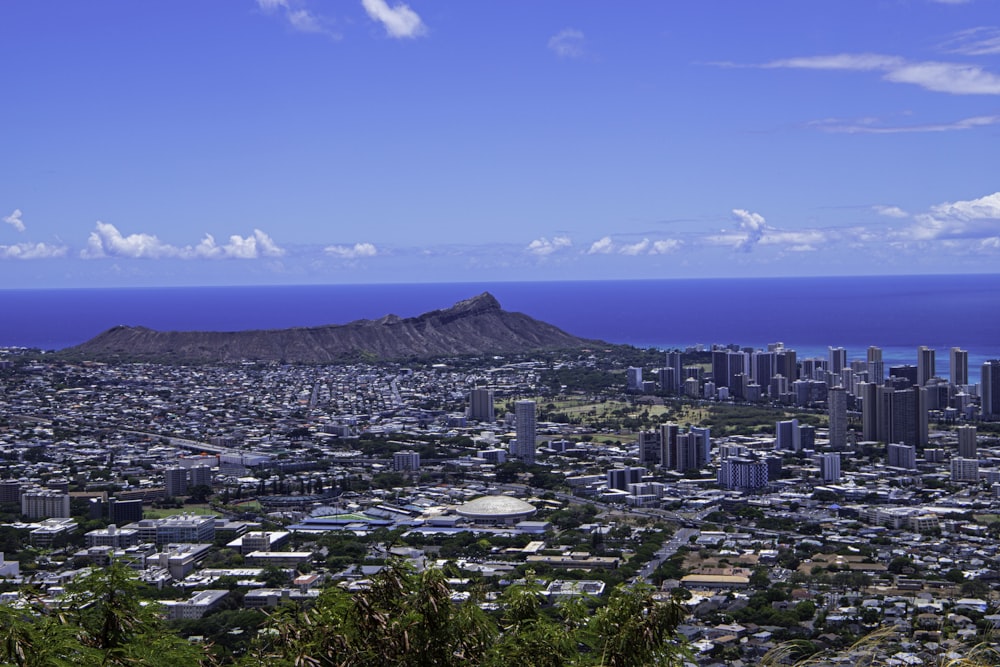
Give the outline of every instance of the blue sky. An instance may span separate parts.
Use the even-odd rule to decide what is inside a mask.
[[[668,2],[352,0],[10,1],[0,4],[0,81],[6,94],[0,117],[0,287],[352,283],[997,272],[1000,260],[1000,12],[996,0],[672,1]]]

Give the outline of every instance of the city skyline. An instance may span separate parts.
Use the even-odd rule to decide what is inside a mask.
[[[0,113],[6,129],[0,193],[0,280],[9,287],[304,284],[887,274],[993,273],[1000,253],[1000,191],[993,174],[992,143],[1000,126],[1000,25],[983,0],[904,0],[899,2],[639,3],[625,12],[612,5],[559,2],[527,5],[370,0],[328,4],[307,0],[242,0],[225,3],[7,3],[0,12],[8,31],[0,52],[9,66],[1,76],[13,98]]]

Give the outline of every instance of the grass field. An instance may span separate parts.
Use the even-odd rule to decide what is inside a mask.
[[[157,519],[180,514],[213,515],[219,514],[208,505],[187,505],[182,508],[158,509],[148,509],[143,511],[143,518],[148,519]]]

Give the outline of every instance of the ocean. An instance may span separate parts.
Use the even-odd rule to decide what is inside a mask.
[[[947,377],[948,347],[957,346],[969,351],[970,376],[978,377],[982,360],[1000,357],[1000,274],[981,275],[778,278],[340,285],[238,287],[0,290],[0,345],[58,349],[76,345],[115,325],[139,325],[161,330],[233,330],[305,327],[375,318],[391,313],[406,317],[441,308],[488,290],[506,310],[523,312],[579,336],[646,347],[668,348],[727,343],[758,347],[779,341],[799,352],[797,357],[826,356],[827,346],[846,347],[849,359],[863,358],[868,345],[882,346],[886,363],[916,363],[916,347],[924,345],[937,349],[937,374]]]

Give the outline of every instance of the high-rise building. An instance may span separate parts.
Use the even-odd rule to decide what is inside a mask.
[[[797,418],[792,420],[778,421],[775,427],[775,450],[798,452],[801,448],[801,445],[799,424]]]
[[[766,462],[737,457],[722,461],[717,474],[717,482],[721,487],[729,489],[751,490],[765,488],[768,482],[768,467]]]
[[[880,385],[884,382],[885,376],[885,369],[882,357],[882,349],[875,346],[870,346],[867,351],[867,361],[868,381]]]
[[[640,367],[629,367],[626,374],[627,380],[627,390],[633,392],[641,391],[643,386],[643,369]]]
[[[977,427],[970,425],[962,425],[956,429],[958,436],[958,453],[960,457],[970,459],[977,459]]]
[[[891,467],[901,468],[911,470],[916,469],[916,448],[912,445],[897,443],[891,443],[887,445],[887,465]]]
[[[985,362],[981,369],[981,410],[983,418],[989,420],[1000,418],[1000,360],[994,359]]]
[[[949,371],[951,384],[961,386],[969,385],[968,370],[968,351],[962,349],[957,347],[950,348],[949,363]]]
[[[829,389],[827,398],[829,418],[829,443],[831,448],[839,450],[845,448],[847,443],[847,392],[843,387],[839,386]]]
[[[143,516],[143,502],[141,499],[131,500],[119,500],[115,498],[110,498],[108,502],[108,518],[111,524],[122,525],[141,520]]]
[[[979,482],[979,464],[978,459],[973,458],[953,457],[950,462],[951,477],[954,482]]]
[[[410,450],[402,450],[393,453],[393,467],[394,471],[415,471],[420,469],[420,453]]]
[[[729,382],[726,386],[731,388],[737,385],[736,376],[741,375],[746,376],[748,369],[748,355],[741,351],[730,351],[728,354],[728,378]],[[742,396],[742,387],[738,387],[740,391],[739,395]]]
[[[212,486],[212,474],[210,466],[200,465],[188,469],[188,475],[189,487],[202,486]]]
[[[640,464],[646,466],[661,465],[662,459],[661,432],[656,430],[640,431],[638,441],[638,456]]]
[[[639,484],[646,473],[646,469],[642,467],[618,467],[607,470],[607,484],[610,489],[627,490],[630,484]]]
[[[22,483],[18,480],[9,479],[0,481],[0,503],[19,503],[21,495]]]
[[[889,376],[904,379],[912,386],[918,383],[918,376],[919,372],[917,367],[909,364],[898,365],[890,366],[889,371]]]
[[[920,346],[918,349],[917,380],[916,384],[921,387],[925,386],[928,380],[936,375],[935,360],[935,350],[926,346]]]
[[[30,519],[57,518],[70,518],[70,494],[48,489],[34,489],[21,494],[21,513],[25,515]]]
[[[468,414],[469,419],[475,421],[491,423],[495,421],[494,398],[493,389],[477,387],[470,390],[468,401],[469,401]]]
[[[679,433],[679,428],[677,424],[671,423],[660,424],[659,431],[659,440],[661,448],[660,460],[663,467],[672,470],[677,470],[678,453],[677,450],[677,440]]]
[[[752,357],[751,372],[753,380],[765,390],[769,388],[771,381],[775,374],[777,353],[770,351],[768,352],[758,351],[753,353]]]
[[[841,370],[847,366],[847,352],[845,348],[841,347],[835,347],[830,346],[828,349],[828,365],[827,369],[830,373],[839,374]]]
[[[798,379],[798,372],[796,356],[796,351],[789,349],[784,349],[776,353],[776,375],[782,375],[790,383]]]
[[[841,456],[839,452],[822,453],[818,457],[817,456],[822,478],[825,482],[836,482],[840,480],[841,476]]]
[[[667,387],[663,387],[664,390],[673,393],[680,393],[682,383],[684,378],[682,374],[683,373],[682,356],[681,352],[677,351],[669,351],[666,355],[666,369],[673,369],[673,382],[671,386]]]
[[[878,390],[879,386],[873,382],[865,382],[858,385],[858,396],[861,401],[862,423],[862,439],[866,441],[874,441],[878,440]]]
[[[902,443],[909,445],[926,445],[928,436],[927,392],[925,388],[913,386],[906,389],[896,390],[887,385],[878,389],[879,402],[878,409],[878,441]]]
[[[807,358],[801,362],[802,379],[815,380],[821,380],[825,382],[828,362],[821,358]]]
[[[661,424],[659,436],[661,444],[663,466],[668,469],[680,472],[699,469],[705,465],[710,458],[710,429],[691,427],[687,433],[680,433],[677,424]]]
[[[711,459],[711,446],[710,427],[696,427],[692,426],[689,430],[695,440],[696,454],[696,463],[698,468],[704,467]]]
[[[515,457],[524,462],[531,464],[535,463],[536,440],[536,403],[532,400],[520,400],[515,403],[516,437],[517,443]]]
[[[183,496],[187,494],[188,484],[188,480],[187,469],[180,467],[166,469],[164,473],[166,492],[167,496],[172,497]]]
[[[728,359],[729,349],[713,349],[711,354],[712,376],[712,381],[717,387],[728,386],[729,382],[729,366]]]

